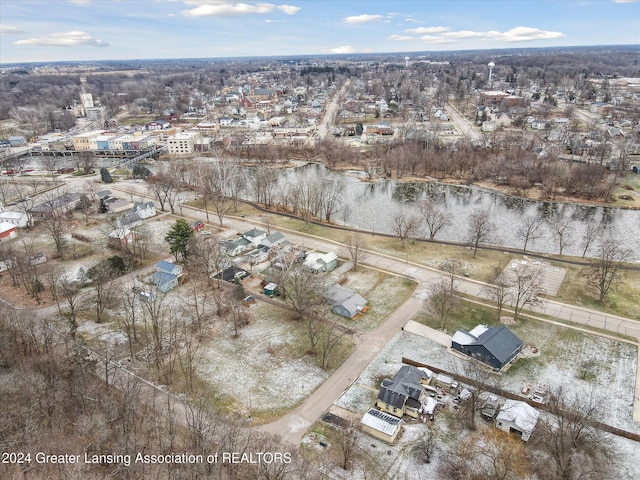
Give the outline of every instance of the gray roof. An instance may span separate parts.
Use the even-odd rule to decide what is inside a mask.
[[[424,372],[415,367],[407,365],[403,365],[396,374],[392,380],[387,379],[383,381],[378,395],[378,399],[397,408],[402,408],[406,401],[410,399],[417,401],[424,390],[420,380],[428,378]]]
[[[513,354],[517,350],[523,345],[523,341],[514,334],[505,326],[500,326],[496,327],[491,327],[478,338],[477,344],[482,345],[497,359],[501,362],[507,361]]]
[[[331,299],[333,306],[340,305],[352,314],[355,315],[367,305],[367,300],[356,292],[348,288],[334,283],[327,291],[327,296]]]
[[[493,327],[487,327],[481,334],[476,337],[473,332],[467,332],[462,330],[455,333],[452,339],[455,342],[464,345],[471,345],[484,346],[488,352],[492,354],[497,360],[503,363],[510,359],[514,352],[522,347],[523,341],[514,334],[505,326],[495,326]]]

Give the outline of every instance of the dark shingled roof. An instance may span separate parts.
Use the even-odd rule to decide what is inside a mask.
[[[504,364],[513,354],[517,350],[522,346],[523,342],[505,326],[499,326],[497,327],[489,327],[487,331],[480,335],[475,343],[477,345],[482,345],[497,359]]]
[[[412,399],[413,401],[409,402],[410,406],[418,407],[420,402],[417,402],[424,389],[420,382],[422,378],[425,378],[425,374],[420,370],[413,366],[403,365],[396,374],[392,380],[384,379],[377,398],[382,401],[397,408],[402,408],[405,403]]]

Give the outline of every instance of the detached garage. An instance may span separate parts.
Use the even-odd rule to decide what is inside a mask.
[[[400,431],[401,419],[371,407],[364,416],[361,421],[363,431],[387,443],[392,444],[394,443]]]

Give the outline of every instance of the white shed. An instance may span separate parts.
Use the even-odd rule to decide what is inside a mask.
[[[507,400],[501,408],[496,418],[496,428],[509,433],[514,433],[521,437],[522,441],[528,441],[537,423],[539,412],[535,408],[524,402],[513,400]]]

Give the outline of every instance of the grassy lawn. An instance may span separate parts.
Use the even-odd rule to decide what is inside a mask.
[[[587,288],[584,278],[580,275],[581,267],[571,266],[568,270],[565,280],[559,290],[556,298],[561,301],[582,306],[607,313],[612,313],[631,318],[640,320],[640,271],[630,270],[623,272],[623,279],[619,287],[609,292],[603,303],[597,300],[596,293]]]

